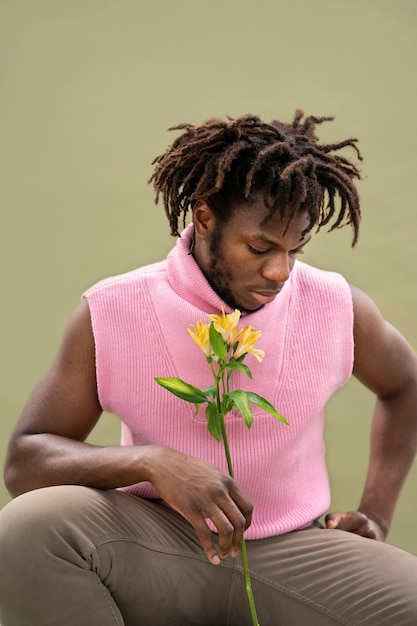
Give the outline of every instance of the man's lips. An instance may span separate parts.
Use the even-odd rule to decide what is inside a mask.
[[[260,304],[266,304],[272,302],[281,290],[282,289],[279,289],[275,291],[260,291],[250,290],[252,296],[254,300]]]

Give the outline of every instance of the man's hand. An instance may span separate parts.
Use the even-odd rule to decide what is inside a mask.
[[[189,521],[196,531],[207,558],[214,564],[220,564],[220,559],[230,555],[234,558],[239,551],[244,531],[251,523],[252,505],[228,474],[223,472],[206,461],[161,446],[158,453],[153,447],[152,459],[149,463],[150,481],[163,500]],[[213,542],[212,534],[207,524],[206,519],[210,519],[218,531],[219,552],[218,554]]]
[[[351,511],[349,512],[335,512],[326,515],[325,521],[327,529],[336,529],[343,530],[357,534],[361,536],[380,541],[384,541],[386,537],[386,534],[378,523],[360,511]]]

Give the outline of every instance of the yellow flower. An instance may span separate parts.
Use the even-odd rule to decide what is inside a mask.
[[[234,353],[234,358],[237,359],[241,356],[247,353],[253,354],[258,361],[261,362],[265,355],[264,350],[253,348],[261,335],[261,331],[256,331],[251,325],[247,325],[236,332],[231,339],[232,345],[236,343],[238,344]]]
[[[231,336],[235,334],[236,328],[240,318],[241,313],[237,308],[233,313],[229,314],[225,314],[223,309],[221,315],[207,315],[213,322],[215,330],[221,334],[223,341],[227,342],[229,345],[233,345],[230,341]]]
[[[186,330],[190,336],[199,348],[204,352],[207,357],[211,355],[210,343],[209,330],[209,325],[205,324],[201,321],[197,321],[196,325],[191,325],[192,331],[190,328]]]

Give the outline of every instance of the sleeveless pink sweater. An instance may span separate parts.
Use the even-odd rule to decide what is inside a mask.
[[[307,526],[329,508],[330,498],[323,437],[324,408],[331,395],[349,379],[353,364],[353,312],[349,286],[340,275],[319,270],[297,261],[289,279],[275,300],[254,313],[247,314],[241,321],[263,332],[257,346],[267,353],[261,364],[251,354],[245,358],[254,375],[252,380],[239,372],[234,372],[234,388],[255,391],[269,400],[291,422],[288,427],[255,406],[253,427],[248,431],[240,415],[229,414],[226,419],[236,482],[254,504],[253,521],[245,536],[250,539],[267,537]],[[101,282],[85,292],[90,308],[96,347],[96,363],[99,399],[104,410],[118,415],[122,422],[122,445],[163,444],[194,456],[203,458],[227,472],[223,448],[208,433],[203,409],[196,416],[194,406],[175,397],[156,383],[154,377],[177,376],[199,388],[209,387],[212,381],[204,354],[188,337],[187,328],[199,320],[208,322],[207,313],[232,312],[210,287],[192,256],[188,254],[191,230],[189,225],[166,260]],[[128,492],[147,498],[159,497],[149,482],[144,482],[124,488]]]

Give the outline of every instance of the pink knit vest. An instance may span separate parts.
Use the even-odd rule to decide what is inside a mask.
[[[236,482],[254,504],[253,521],[245,536],[250,539],[267,537],[307,526],[329,508],[330,498],[323,435],[324,408],[331,395],[349,379],[353,364],[353,313],[349,286],[340,275],[319,270],[297,261],[289,279],[275,301],[244,317],[242,321],[263,332],[257,346],[267,353],[261,364],[248,354],[245,361],[253,372],[253,380],[238,372],[234,373],[234,388],[255,391],[269,400],[289,420],[290,426],[285,425],[257,407],[253,407],[254,421],[249,431],[239,414],[228,414],[226,421]],[[173,396],[154,381],[155,377],[177,376],[202,389],[213,383],[204,355],[188,336],[186,328],[200,320],[208,322],[207,314],[231,310],[210,287],[188,250],[192,227],[187,227],[166,260],[99,283],[85,293],[90,307],[96,347],[96,363],[99,399],[103,409],[119,416],[122,422],[122,445],[164,444],[190,455],[203,458],[227,472],[223,448],[208,433],[203,409],[196,415],[194,406]],[[144,482],[124,488],[131,493],[148,498],[158,498],[150,483]]]

